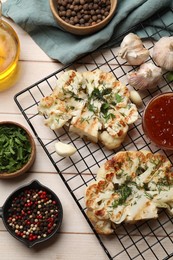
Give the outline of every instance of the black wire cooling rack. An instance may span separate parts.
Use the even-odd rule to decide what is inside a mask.
[[[78,71],[82,71],[100,69],[114,74],[117,79],[126,84],[126,74],[136,68],[130,66],[118,57],[115,48],[109,48],[100,50],[90,54],[79,60],[76,63],[66,66],[15,95],[14,99],[21,112],[27,121],[41,145],[65,184],[99,241],[109,259],[170,259],[173,255],[173,217],[170,217],[166,211],[161,211],[158,220],[152,220],[140,223],[136,225],[120,225],[116,230],[114,235],[109,237],[100,236],[95,231],[92,225],[86,215],[86,211],[84,199],[84,192],[86,188],[95,178],[98,169],[106,160],[111,158],[115,153],[121,150],[148,150],[154,153],[159,152],[166,155],[171,162],[173,162],[173,152],[160,150],[149,142],[143,133],[140,119],[130,127],[128,134],[126,139],[120,147],[114,151],[108,151],[100,144],[94,144],[78,137],[75,134],[69,133],[67,128],[64,128],[59,131],[53,131],[45,127],[43,123],[43,117],[38,114],[37,107],[42,97],[50,94],[55,86],[57,80],[64,71],[71,69]],[[141,118],[144,107],[151,98],[159,93],[173,90],[173,82],[168,82],[167,77],[167,73],[165,72],[162,80],[156,89],[141,92],[143,102],[143,106],[139,111],[139,117]],[[54,145],[57,140],[71,144],[77,148],[77,152],[69,158],[65,158],[59,157],[55,151]],[[163,30],[156,26],[153,30],[153,36],[161,37],[165,27],[169,32],[169,28],[173,28],[173,24],[166,24],[164,20],[164,13],[159,13],[158,16],[162,24]],[[143,28],[148,35],[147,30],[149,22],[143,23],[130,31],[135,33],[137,29]],[[144,45],[152,52],[154,42],[151,37]],[[171,17],[173,17],[173,10],[169,10]],[[152,61],[151,56],[147,61]]]

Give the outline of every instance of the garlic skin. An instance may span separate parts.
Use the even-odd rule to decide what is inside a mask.
[[[129,34],[125,36],[120,46],[120,49],[117,55],[123,59],[127,60],[130,65],[141,65],[149,56],[149,51],[144,47],[142,42],[140,38],[136,35],[133,33],[129,33]]]
[[[137,90],[151,89],[152,88],[156,87],[162,77],[162,69],[153,64],[154,63],[148,62],[150,63],[145,63],[141,65],[139,69],[137,71],[133,72],[127,74],[127,78],[129,85],[133,87]]]
[[[153,50],[152,57],[154,61],[155,61],[158,66],[168,71],[173,71],[173,36],[171,37],[163,37],[158,41],[156,43],[153,48]]]

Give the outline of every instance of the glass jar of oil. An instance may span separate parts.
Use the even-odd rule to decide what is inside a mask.
[[[9,77],[11,77],[15,70],[16,70],[19,58],[20,50],[20,44],[19,39],[15,31],[8,23],[3,20],[0,20],[0,90],[3,90],[9,86],[6,82],[7,81]]]

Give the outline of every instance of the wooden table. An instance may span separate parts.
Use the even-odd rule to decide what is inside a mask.
[[[35,249],[29,249],[12,237],[6,230],[2,221],[0,221],[0,259],[3,260],[39,260],[58,260],[87,259],[100,260],[108,259],[98,242],[90,228],[67,189],[57,174],[49,159],[35,138],[37,149],[37,157],[33,167],[28,173],[15,179],[5,180],[0,180],[0,206],[2,206],[8,195],[21,185],[29,183],[31,180],[35,179],[39,180],[42,184],[46,185],[56,193],[62,202],[64,210],[64,217],[62,227],[60,233],[54,241],[50,243],[48,242],[44,247],[40,246]],[[19,37],[21,45],[21,52],[19,64],[18,78],[12,87],[0,93],[0,121],[6,120],[10,120],[18,122],[24,125],[31,131],[23,116],[14,101],[14,95],[32,84],[53,72],[62,67],[61,64],[50,59],[34,42],[28,35],[28,34],[12,22],[5,19],[7,21],[11,24],[16,31]]]
[[[62,203],[64,211],[64,216],[62,226],[59,234],[52,240],[47,242],[44,246],[40,245],[30,249],[12,237],[5,228],[1,219],[0,222],[0,259],[3,260],[71,260],[104,260],[108,259],[105,253],[87,222],[58,174],[38,141],[33,134],[35,139],[37,151],[37,155],[35,163],[28,173],[14,179],[4,180],[0,180],[0,206],[3,205],[8,195],[20,186],[28,183],[32,180],[36,179],[54,191],[58,196]],[[10,20],[5,19],[11,24],[16,31],[19,37],[21,45],[21,51],[17,77],[16,81],[12,87],[0,93],[0,121],[6,120],[10,120],[18,122],[22,124],[32,132],[32,131],[21,113],[14,100],[14,95],[34,83],[57,70],[62,68],[62,64],[52,60],[39,48],[26,32],[25,32]],[[160,251],[160,259],[163,259],[165,252]],[[172,252],[172,244],[168,244],[169,252]],[[126,255],[123,260],[127,260],[130,258]],[[122,259],[121,257],[116,257],[116,259]],[[140,257],[136,259],[145,259]],[[157,250],[156,246],[153,250]],[[145,258],[146,259],[153,259],[151,258]]]

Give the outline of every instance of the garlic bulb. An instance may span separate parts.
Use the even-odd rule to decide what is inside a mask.
[[[141,65],[149,56],[149,51],[144,47],[142,42],[140,38],[136,35],[132,33],[129,33],[129,34],[125,36],[120,46],[120,49],[117,55],[123,59],[126,59],[130,65]]]
[[[138,70],[127,74],[128,83],[137,90],[153,88],[158,84],[161,78],[162,74],[162,69],[150,62],[151,63],[146,63],[142,64]]]
[[[153,48],[153,52],[152,57],[154,61],[155,61],[158,66],[168,71],[173,71],[173,36],[171,37],[163,37],[157,42],[156,43]]]

